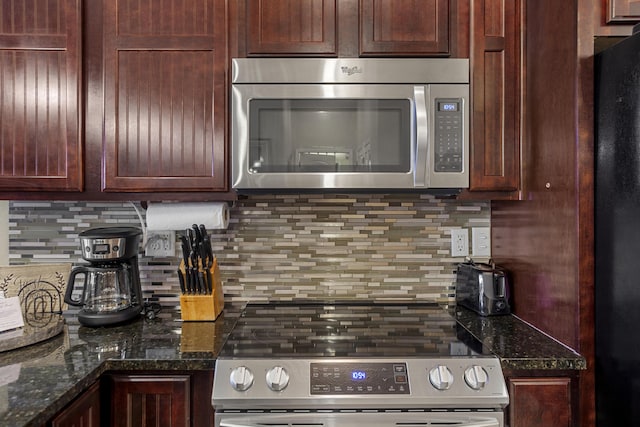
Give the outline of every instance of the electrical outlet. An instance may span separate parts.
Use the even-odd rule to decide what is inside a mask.
[[[176,235],[175,231],[148,231],[147,238],[147,243],[145,249],[145,255],[147,256],[168,257],[175,256],[175,247]]]
[[[472,227],[472,247],[473,255],[476,256],[491,257],[491,248],[490,227]]]
[[[469,255],[468,229],[462,228],[460,229],[451,229],[451,255],[455,257],[461,257]]]

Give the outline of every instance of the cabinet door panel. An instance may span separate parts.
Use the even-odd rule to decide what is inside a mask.
[[[70,405],[54,418],[51,422],[51,427],[99,427],[101,422],[100,411],[100,394],[99,383],[95,383]]]
[[[362,0],[361,5],[361,55],[399,54],[404,55],[449,55],[449,0]]]
[[[474,0],[472,11],[473,32],[471,64],[472,68],[472,125],[470,170],[471,174],[470,191],[515,191],[519,189],[520,174],[519,157],[520,138],[519,109],[520,102],[519,77],[520,38],[519,31],[520,2],[497,0]]]
[[[105,2],[105,56],[105,174],[103,180],[103,191],[182,191],[224,190],[226,185],[225,156],[225,65],[226,57],[224,27],[225,3],[219,0],[191,0],[160,4],[149,1],[126,0],[117,2]]]
[[[152,50],[148,51],[121,51],[118,58],[117,120],[117,159],[115,175],[122,178],[128,178],[156,176],[161,169],[164,177],[178,177],[182,175],[206,176],[213,167],[212,144],[208,143],[213,139],[211,101],[213,94],[210,86],[211,75],[206,71],[213,68],[213,56],[210,52],[194,51],[183,51]],[[188,64],[203,64],[197,70]],[[190,102],[184,103],[186,97]]]
[[[509,415],[511,427],[522,427],[545,426],[568,427],[572,426],[572,420],[571,413],[572,409],[570,379],[562,377],[550,378],[515,378],[509,379],[509,392],[510,396]]]
[[[77,191],[82,190],[82,156],[80,132],[80,90],[81,82],[80,61],[81,47],[80,22],[81,10],[79,0],[30,0],[8,0],[2,2],[2,17],[0,25],[0,189]]]
[[[162,426],[169,425],[177,427],[184,426],[190,426],[191,399],[190,394],[190,377],[186,375],[158,376],[144,375],[113,375],[111,379],[112,383],[111,418],[113,426]]]
[[[336,55],[337,51],[336,38],[336,0],[248,0],[247,7],[247,55],[276,54],[313,54]]]
[[[636,0],[606,0],[606,23],[623,23],[628,24],[640,22],[640,1]]]

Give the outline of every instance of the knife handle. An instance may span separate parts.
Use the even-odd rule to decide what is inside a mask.
[[[208,294],[212,294],[213,293],[213,289],[212,276],[210,268],[209,267],[206,271],[206,275],[207,291]]]
[[[181,269],[178,269],[177,271],[180,287],[182,294],[184,294],[186,293],[185,282],[185,278]]]
[[[200,294],[201,292],[200,284],[199,282],[197,268],[196,269],[195,267],[190,269],[191,274],[192,286],[192,290],[194,294]]]
[[[199,271],[198,274],[198,280],[200,289],[200,293],[205,294],[209,293],[208,292],[208,291],[205,278],[204,273],[203,271]]]
[[[191,294],[195,294],[197,291],[197,281],[194,276],[193,269],[192,267],[187,267],[185,270],[185,276],[187,281],[187,285],[188,293]]]

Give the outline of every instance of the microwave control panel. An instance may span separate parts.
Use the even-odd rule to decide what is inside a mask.
[[[461,98],[435,98],[435,113],[434,146],[435,150],[434,167],[434,172],[463,172],[463,108]]]

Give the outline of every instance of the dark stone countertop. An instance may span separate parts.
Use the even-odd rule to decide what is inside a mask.
[[[98,379],[105,371],[124,370],[159,371],[185,371],[212,370],[221,347],[238,317],[241,308],[226,307],[215,322],[182,322],[178,311],[161,311],[153,321],[143,317],[125,325],[99,328],[89,328],[79,325],[75,316],[65,316],[66,323],[61,334],[42,342],[23,348],[0,353],[0,427],[39,426],[51,418]]]
[[[237,319],[242,306],[227,306],[216,322],[182,322],[178,312],[161,312],[155,320],[142,318],[126,325],[94,329],[80,326],[74,316],[67,316],[63,332],[48,340],[23,348],[0,353],[0,426],[38,426],[47,421],[98,379],[104,372],[117,370],[140,371],[185,371],[210,370],[214,368],[215,360],[227,336]],[[586,363],[583,357],[513,316],[483,318],[464,308],[456,308],[455,313],[460,324],[501,359],[503,367],[509,369],[585,369]]]
[[[552,369],[557,370],[583,370],[587,368],[585,358],[566,346],[513,315],[482,317],[463,307],[457,306],[455,309],[456,321],[482,343],[485,348],[499,357],[503,369],[522,370]]]

